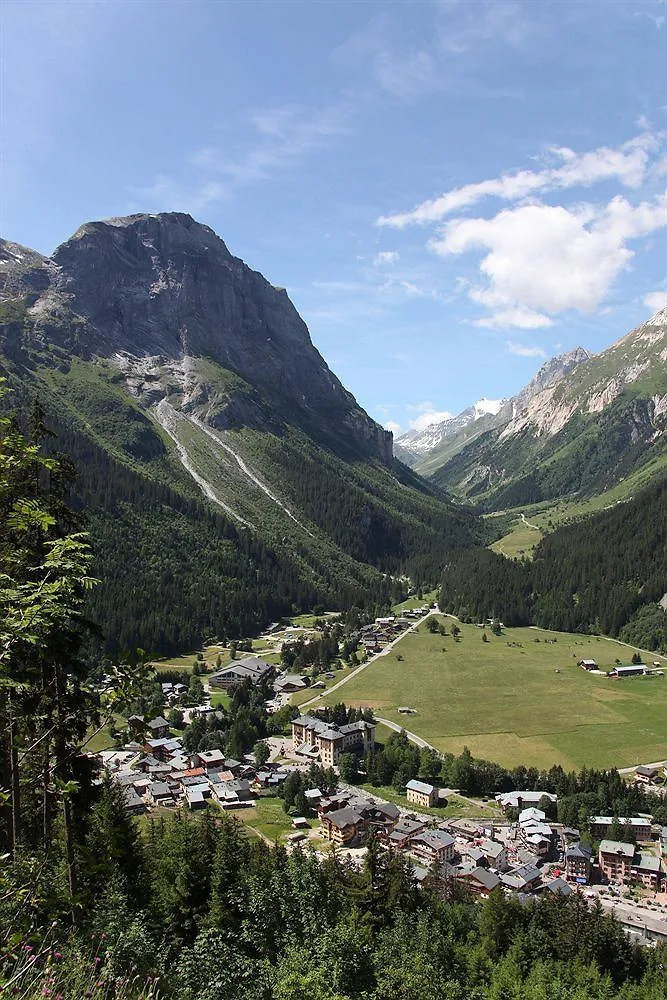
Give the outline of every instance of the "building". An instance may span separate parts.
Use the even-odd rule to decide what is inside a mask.
[[[348,845],[357,840],[365,828],[364,818],[355,810],[347,806],[340,809],[325,813],[320,815],[322,833],[325,838],[338,845]]]
[[[419,820],[412,820],[405,817],[398,821],[389,834],[386,841],[389,846],[401,850],[406,849],[413,839],[425,830],[426,826],[426,822]]]
[[[432,807],[437,803],[438,795],[438,791],[433,785],[419,781],[415,779],[411,779],[406,786],[406,794],[408,801],[424,808],[428,808]]]
[[[496,795],[495,799],[504,811],[512,808],[520,810],[532,806],[538,806],[541,799],[545,797],[549,799],[552,803],[557,803],[557,795],[541,791],[525,791],[513,791]]]
[[[461,872],[456,875],[456,879],[470,891],[484,898],[488,898],[490,892],[500,884],[500,880],[497,875],[484,868],[479,867],[470,870]]]
[[[450,835],[443,831],[437,830],[426,830],[414,836],[410,844],[410,851],[418,857],[430,862],[450,862],[455,855],[455,841]]]
[[[632,861],[631,868],[631,877],[633,881],[640,881],[645,887],[655,891],[659,888],[662,877],[662,867],[660,857],[642,853],[636,853]]]
[[[586,845],[579,843],[575,843],[566,850],[565,855],[565,870],[567,878],[584,885],[590,881],[593,855],[593,850]]]
[[[612,675],[621,678],[642,675],[646,672],[646,666],[643,664],[633,664],[631,665],[624,665],[616,667],[614,671],[612,671]]]
[[[508,866],[507,851],[505,846],[497,841],[486,838],[480,843],[480,849],[483,853],[488,865],[498,871],[504,871]]]
[[[319,759],[323,764],[331,766],[337,765],[341,754],[347,752],[368,753],[374,746],[375,724],[363,721],[340,726],[309,716],[299,716],[292,721],[292,739],[295,752],[311,759]]]
[[[644,784],[650,784],[660,775],[664,774],[664,766],[660,765],[640,765],[635,770],[635,779],[637,783]]]
[[[306,681],[301,675],[295,674],[285,674],[279,676],[274,682],[273,687],[275,692],[280,694],[297,692],[305,689],[308,685]]]
[[[168,737],[170,732],[170,729],[168,721],[162,717],[158,717],[151,720],[147,724],[151,734],[151,739],[158,739]]]
[[[583,659],[577,662],[579,666],[586,670],[597,670],[597,662],[593,659]]]
[[[595,816],[590,818],[590,829],[593,839],[601,839],[607,837],[614,820],[623,827],[627,827],[631,829],[633,834],[637,840],[651,840],[652,834],[651,824],[650,820],[645,817],[627,817]]]
[[[209,679],[209,686],[229,690],[233,685],[249,680],[254,686],[262,680],[273,675],[275,667],[267,663],[259,657],[246,657],[239,660],[233,661],[230,665],[215,672]]]
[[[598,858],[600,869],[608,879],[622,881],[631,878],[631,867],[635,852],[635,848],[633,844],[607,840],[603,840],[600,845]]]

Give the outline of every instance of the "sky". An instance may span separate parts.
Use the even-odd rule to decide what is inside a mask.
[[[47,254],[86,221],[137,212],[186,211],[218,232],[232,252],[289,293],[325,360],[371,415],[397,434],[460,411],[481,397],[496,400],[519,391],[546,358],[580,346],[597,353],[667,304],[667,1],[659,0],[569,2],[565,0],[446,0],[442,2],[264,2],[4,0],[0,8],[0,234]]]

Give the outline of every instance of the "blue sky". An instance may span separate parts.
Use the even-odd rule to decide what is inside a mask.
[[[457,412],[481,396],[500,398],[520,389],[545,358],[578,345],[599,351],[667,303],[667,3],[663,0],[624,2],[340,2],[38,2],[6,0],[2,7],[2,235],[48,253],[84,221],[139,211],[186,210],[216,230],[232,251],[288,291],[327,362],[374,417],[394,429],[425,425],[434,414]]]

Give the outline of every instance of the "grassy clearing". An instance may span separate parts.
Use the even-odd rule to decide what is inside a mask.
[[[667,758],[667,678],[641,678],[618,680],[589,674],[575,665],[579,659],[594,658],[602,669],[610,669],[617,658],[629,663],[634,648],[612,640],[528,628],[507,630],[499,638],[487,632],[489,642],[482,642],[482,631],[471,625],[459,625],[462,631],[459,643],[450,636],[431,635],[425,628],[407,635],[395,649],[404,657],[400,662],[394,654],[375,660],[340,690],[322,702],[343,700],[349,705],[374,707],[378,715],[403,725],[444,751],[458,753],[467,745],[473,754],[511,766],[522,763],[546,768],[559,761],[564,767],[628,765]],[[407,719],[397,712],[398,705],[409,705],[418,711]],[[660,657],[646,652],[648,663]]]
[[[326,695],[326,691],[358,668],[359,664],[352,666],[343,663],[343,661],[338,661],[343,664],[341,669],[336,669],[332,667],[331,671],[334,675],[333,679],[326,679],[322,673],[315,679],[322,682],[327,686],[323,689],[314,689],[311,687],[303,691],[295,692],[290,699],[291,704],[298,706],[314,697]],[[337,700],[343,700],[343,691],[341,691],[341,698]]]
[[[543,534],[568,523],[582,519],[630,499],[650,483],[656,482],[667,474],[667,457],[661,456],[628,476],[620,483],[601,494],[582,500],[554,500],[518,507],[506,513],[515,517],[508,532],[489,547],[493,550],[510,558],[517,558],[525,555],[530,556]],[[527,521],[537,526],[539,531],[527,527],[521,516],[523,512]]]
[[[393,606],[392,611],[396,614],[400,614],[408,610],[421,607],[425,605],[429,605],[437,600],[437,591],[433,591],[428,593],[424,593],[421,599],[414,596],[409,598],[402,602]]]
[[[227,710],[229,709],[231,702],[230,696],[226,691],[211,692],[211,707],[216,709],[221,707]]]
[[[475,806],[470,802],[455,795],[447,796],[447,805],[443,807],[434,807],[426,809],[409,802],[405,796],[398,794],[392,786],[375,786],[371,784],[361,784],[360,788],[382,799],[396,804],[404,809],[434,816],[441,819],[454,817],[465,818],[484,818],[488,820],[498,816],[502,813],[492,801],[488,805]]]
[[[294,832],[291,818],[284,813],[282,799],[275,797],[263,797],[257,799],[255,807],[234,810],[234,815],[245,825],[252,828],[272,842],[286,839],[289,834]],[[311,828],[317,825],[317,820],[308,820]]]

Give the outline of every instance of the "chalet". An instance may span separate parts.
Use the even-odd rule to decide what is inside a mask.
[[[514,891],[521,892],[529,892],[535,890],[540,884],[542,877],[542,873],[537,867],[530,865],[523,865],[507,873],[499,875],[499,879],[503,886]]]
[[[211,785],[206,781],[195,784],[189,785],[184,789],[185,801],[190,810],[197,810],[205,807],[207,799],[211,798]]]
[[[228,808],[238,806],[252,799],[252,793],[250,782],[246,779],[234,779],[230,781],[212,783],[211,786],[212,793],[220,805],[224,808]]]
[[[322,800],[322,792],[318,788],[306,790],[304,794],[307,802],[310,807],[316,809]]]
[[[438,794],[437,790],[433,785],[419,781],[415,779],[412,779],[406,783],[406,796],[408,801],[424,808],[429,808],[437,804]]]
[[[401,850],[406,849],[414,837],[424,831],[427,825],[424,821],[408,819],[404,817],[397,823],[389,834],[386,841],[389,846]]]
[[[234,661],[230,665],[215,672],[209,679],[209,685],[214,688],[221,688],[227,691],[236,684],[249,680],[254,686],[265,678],[269,678],[273,675],[275,667],[267,663],[259,657],[247,657]]]
[[[455,852],[455,840],[445,832],[437,830],[424,830],[413,838],[410,844],[410,851],[417,856],[427,861],[450,862]]]
[[[488,862],[484,851],[473,843],[469,842],[464,844],[460,848],[460,853],[463,859],[468,859],[467,863],[472,862],[474,866],[481,867],[488,867]]]
[[[157,739],[169,736],[170,730],[169,724],[167,720],[160,716],[158,716],[148,722],[147,726],[151,733],[151,738]]]
[[[566,880],[561,877],[556,877],[544,885],[546,890],[556,895],[568,895],[572,894],[573,890]]]
[[[131,814],[138,814],[142,813],[147,809],[144,801],[140,796],[132,785],[127,785],[123,787],[123,797],[126,810]]]
[[[651,823],[650,820],[644,817],[627,817],[595,816],[590,818],[590,828],[592,839],[601,839],[607,836],[614,820],[622,826],[631,829],[633,834],[637,840],[650,840],[652,835]]]
[[[605,840],[601,841],[598,859],[600,868],[605,876],[611,880],[628,880],[631,875],[631,867],[635,852],[634,844]]]
[[[480,848],[489,866],[499,871],[504,871],[508,867],[507,858],[507,850],[505,846],[497,841],[486,838],[480,843]]]
[[[557,795],[541,791],[525,791],[513,791],[499,794],[494,797],[503,810],[506,811],[511,808],[521,810],[527,807],[534,806],[538,806],[541,799],[545,797],[549,799],[553,803],[557,802]]]
[[[665,773],[665,769],[663,765],[641,765],[635,768],[635,779],[637,783],[644,784],[650,784],[658,777]]]
[[[582,667],[585,671],[593,670],[597,670],[597,662],[593,659],[583,659],[578,662],[578,666]]]
[[[566,877],[581,884],[590,882],[593,854],[593,850],[586,845],[579,843],[575,843],[566,850],[565,855],[565,865]]]
[[[285,674],[280,676],[274,681],[273,688],[276,693],[292,693],[303,690],[308,686],[307,682],[301,675],[295,674]]]
[[[497,875],[484,868],[479,867],[465,871],[459,872],[455,878],[470,891],[484,898],[488,898],[490,892],[500,884],[500,880]]]
[[[206,771],[217,769],[223,767],[225,762],[225,756],[223,752],[218,749],[211,750],[199,751],[192,755],[192,761],[193,765],[203,767]]]
[[[324,764],[333,766],[337,764],[341,754],[351,751],[365,754],[374,748],[375,724],[361,720],[357,722],[340,726],[309,716],[299,716],[292,721],[292,739],[295,752],[314,760],[319,759]]]
[[[148,799],[151,804],[155,806],[170,806],[174,804],[173,794],[170,787],[166,782],[160,781],[154,781],[148,787],[146,793]]]
[[[323,837],[336,844],[343,845],[348,845],[356,841],[365,828],[364,819],[358,812],[348,807],[343,808],[322,814],[320,818]]]

